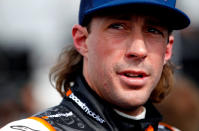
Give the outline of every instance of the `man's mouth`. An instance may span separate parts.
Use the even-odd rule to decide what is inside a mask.
[[[146,73],[142,71],[125,71],[118,74],[123,75],[127,77],[138,78],[142,78],[148,76],[147,73]]]
[[[143,78],[145,76],[143,74],[139,74],[127,73],[122,74],[126,76],[126,77],[139,78]]]
[[[147,72],[141,71],[123,71],[119,73],[118,74],[120,79],[122,83],[127,84],[125,85],[131,86],[140,87],[146,84],[149,74],[145,73]]]

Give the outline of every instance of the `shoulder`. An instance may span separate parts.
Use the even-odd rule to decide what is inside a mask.
[[[160,122],[158,126],[158,131],[180,131],[180,130],[174,127],[162,122]]]
[[[30,131],[31,131],[56,131],[52,129],[54,128],[46,122],[39,118],[35,117],[31,117],[29,118],[20,120],[12,122],[8,124],[2,128],[1,127],[0,131],[10,131],[14,130],[13,131],[17,130]]]
[[[40,112],[36,114],[31,117],[25,119],[14,121],[8,124],[7,125],[0,129],[0,131],[13,131],[17,130],[26,131],[56,131],[55,129],[59,128],[60,127],[56,124],[58,123],[61,124],[65,122],[65,123],[70,122],[72,121],[65,121],[61,118],[70,118],[74,115],[72,111],[62,105],[57,105],[59,106],[52,107],[43,112]],[[62,129],[61,127],[60,129]]]

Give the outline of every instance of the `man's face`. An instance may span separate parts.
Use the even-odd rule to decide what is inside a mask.
[[[116,17],[94,17],[91,23],[90,29],[90,33],[86,34],[79,42],[81,46],[78,50],[84,57],[83,73],[87,82],[92,89],[100,96],[107,101],[117,106],[124,108],[131,108],[143,105],[149,98],[151,93],[156,86],[159,81],[163,69],[163,65],[170,59],[173,40],[172,38],[168,36],[168,30],[162,26],[158,24],[159,22],[156,18],[145,16],[128,15],[128,16],[121,15]]]

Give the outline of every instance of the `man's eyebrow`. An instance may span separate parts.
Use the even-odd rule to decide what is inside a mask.
[[[131,20],[132,19],[130,15],[115,15],[111,16],[109,16],[107,17],[111,19],[122,20]]]
[[[158,26],[164,26],[166,25],[162,22],[161,21],[161,20],[153,18],[155,19],[153,19],[149,18],[145,20],[145,24],[149,25]]]

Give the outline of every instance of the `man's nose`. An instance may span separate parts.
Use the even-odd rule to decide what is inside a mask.
[[[147,56],[147,46],[145,42],[144,37],[141,35],[135,35],[134,37],[130,39],[127,45],[127,48],[125,56],[128,58],[139,59],[145,59]]]

